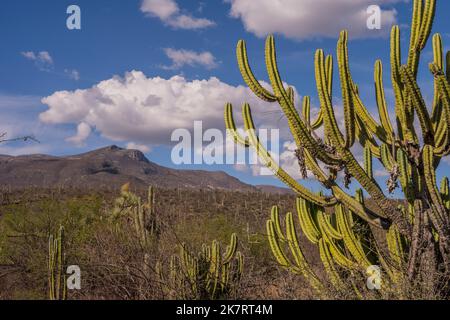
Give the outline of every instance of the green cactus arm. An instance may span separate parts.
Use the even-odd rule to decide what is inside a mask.
[[[340,276],[336,269],[335,265],[327,244],[325,243],[324,239],[320,239],[318,243],[319,249],[319,254],[322,261],[322,263],[327,274],[333,286],[337,289],[341,289],[345,286],[344,285]]]
[[[418,85],[412,73],[407,66],[402,66],[400,69],[402,80],[408,91],[412,100],[413,106],[417,113],[419,120],[423,136],[425,143],[434,143],[434,134],[433,127],[430,116],[426,108],[426,105]]]
[[[64,234],[64,230],[63,226],[60,226],[59,230],[58,237],[55,241],[56,246],[55,244],[57,255],[57,271],[56,292],[56,299],[58,300],[63,297],[61,297],[61,293],[65,284],[62,280],[63,276],[63,269],[64,265],[63,256],[64,256],[63,249]]]
[[[355,133],[358,140],[361,146],[365,147],[369,147],[371,151],[373,156],[379,159],[381,156],[380,151],[380,147],[379,147],[377,142],[374,137],[374,135],[367,130],[362,121],[359,117],[356,117],[355,120]]]
[[[48,294],[50,300],[65,300],[67,294],[65,277],[64,272],[65,263],[64,241],[64,227],[61,225],[56,236],[52,235],[49,236],[48,245],[48,257],[47,261],[48,275]]]
[[[389,252],[391,259],[395,262],[396,266],[397,269],[401,269],[403,267],[404,263],[405,256],[404,247],[402,242],[402,238],[395,225],[392,225],[388,231],[386,235],[386,238]]]
[[[450,211],[450,196],[449,185],[449,181],[448,177],[444,177],[443,179],[442,177],[441,183],[440,194],[443,202],[448,211],[449,209]]]
[[[431,203],[434,210],[437,214],[437,220],[439,223],[439,225],[435,225],[436,228],[441,228],[442,225],[448,225],[448,213],[443,202],[436,184],[436,177],[434,165],[434,160],[433,147],[429,145],[424,145],[422,153],[422,160],[424,171],[425,181],[432,203]]]
[[[185,272],[188,268],[190,263],[190,254],[187,249],[185,243],[182,243],[179,247],[179,254],[181,266]]]
[[[425,0],[425,5],[423,11],[422,21],[416,43],[416,50],[419,51],[423,50],[427,42],[430,35],[435,14],[436,4],[436,0]]]
[[[374,73],[375,90],[376,94],[376,100],[380,117],[381,124],[386,132],[388,136],[394,136],[394,132],[389,116],[387,109],[387,106],[385,94],[383,82],[383,68],[381,60],[377,60],[375,64]]]
[[[235,142],[245,147],[249,147],[250,145],[248,141],[248,138],[243,138],[237,131],[237,129],[234,121],[233,112],[233,107],[231,103],[227,103],[225,106],[225,112],[224,116],[226,131],[227,129],[227,134],[230,134]]]
[[[374,178],[373,175],[372,155],[370,148],[371,147],[366,146],[364,149],[364,167],[366,172],[368,176],[372,179]]]
[[[442,108],[441,99],[439,93],[439,87],[435,78],[434,80],[434,90],[433,101],[432,120],[435,131],[438,132],[443,129],[438,128],[445,126],[439,124],[445,124],[445,122],[438,121],[442,118]],[[433,62],[441,71],[444,70],[443,57],[443,50],[442,39],[439,34],[435,34],[432,39],[433,54],[433,58],[434,58]],[[437,140],[435,144],[437,146]]]
[[[440,121],[437,127],[437,130],[435,134],[435,155],[442,158],[443,157],[447,155],[450,144],[450,134],[448,129],[443,127],[445,126],[440,124],[446,122],[444,121]],[[445,119],[446,118],[445,113],[444,115],[445,111],[442,107],[441,110],[441,118]]]
[[[230,276],[230,272],[231,268],[229,264],[225,264],[222,266],[221,281],[220,283],[221,287],[221,291],[224,292],[229,284]]]
[[[394,25],[391,30],[390,39],[390,54],[391,76],[391,81],[393,86],[395,99],[395,103],[398,104],[403,105],[403,99],[402,88],[403,86],[401,80],[400,74],[400,70],[402,63],[401,55],[400,36],[400,29],[398,25]],[[397,114],[397,117],[400,117],[400,122],[404,121],[404,114]]]
[[[330,55],[328,55],[325,60],[326,70],[327,88],[328,94],[331,98],[332,97],[333,85],[333,57]],[[311,127],[314,131],[315,130],[319,128],[323,125],[323,109],[321,108],[320,107],[316,120],[312,123]]]
[[[267,220],[266,225],[267,235],[270,247],[274,256],[276,260],[281,266],[291,270],[293,272],[297,273],[301,273],[300,269],[297,268],[299,267],[293,267],[292,263],[288,259],[283,251],[280,246],[273,223],[273,221],[269,220]]]
[[[359,95],[356,85],[353,85],[352,97],[354,102],[353,102],[355,109],[355,113],[362,122],[369,132],[375,135],[381,142],[390,144],[393,142],[392,137],[387,134],[383,127],[378,124],[374,119],[362,101]]]
[[[311,127],[314,131],[315,130],[319,128],[323,125],[323,113],[322,109],[320,109],[316,119],[312,124]]]
[[[329,96],[332,97],[333,95],[333,56],[331,55],[327,55],[325,59],[325,73],[327,81],[327,91]],[[347,58],[348,60],[348,56],[347,54]],[[348,61],[347,64],[348,66]]]
[[[51,300],[55,300],[55,296],[54,289],[55,285],[54,280],[55,257],[54,246],[54,242],[53,235],[49,235],[48,246],[48,283],[49,299]]]
[[[377,228],[382,229],[387,229],[391,223],[386,218],[381,216],[378,214],[373,212],[364,206],[337,186],[333,186],[332,189],[333,193],[337,200],[349,208],[353,212],[365,221]]]
[[[278,69],[276,58],[275,41],[273,36],[269,35],[266,40],[265,53],[267,72],[275,95],[278,99],[279,102],[282,98],[286,100],[287,96],[288,97],[283,85]],[[288,104],[287,107],[293,107]]]
[[[307,125],[307,126],[311,127],[310,107],[310,98],[309,96],[305,96],[303,97],[302,106],[302,115],[304,120]]]
[[[295,228],[293,217],[292,213],[288,212],[286,216],[286,235],[290,249],[295,260],[299,270],[302,274],[309,282],[314,289],[319,292],[322,290],[322,285],[319,279],[309,265],[300,247],[299,242]]]
[[[288,98],[292,105],[295,105],[295,92],[293,88],[294,87],[289,86],[287,90],[287,94]]]
[[[418,44],[418,40],[421,29],[423,13],[424,9],[423,6],[423,0],[414,0],[413,7],[413,14],[411,26],[410,43],[409,47],[408,60],[408,66],[415,76],[417,75],[418,64],[419,64],[420,53]]]
[[[300,184],[289,175],[274,161],[269,153],[260,142],[255,132],[255,128],[254,123],[252,118],[250,106],[247,104],[243,104],[243,116],[245,125],[245,129],[249,138],[250,142],[255,149],[259,157],[266,166],[273,171],[276,176],[283,182],[290,187],[300,196],[320,206],[330,206],[330,199],[323,197],[318,196]]]
[[[356,237],[348,220],[347,213],[342,205],[338,204],[337,203],[336,207],[336,212],[335,212],[339,230],[342,234],[345,245],[348,249],[351,254],[357,262],[359,264],[363,267],[366,268],[372,264],[368,259],[365,254],[361,244]]]
[[[399,138],[403,141],[415,141],[415,136],[414,134],[407,124],[406,105],[405,103],[404,86],[401,79],[400,70],[402,62],[401,61],[400,34],[400,30],[398,26],[393,26],[391,33],[390,53],[391,69],[391,78],[395,99],[395,111]],[[410,55],[408,59],[408,66],[412,69],[412,64],[414,64],[415,54],[412,56],[410,51]]]
[[[281,241],[285,241],[286,240],[283,234],[281,226],[279,214],[279,210],[278,206],[273,206],[271,212],[271,219],[273,222],[277,236]]]
[[[328,94],[327,83],[325,68],[325,63],[323,50],[320,49],[316,51],[315,58],[315,73],[317,90],[319,97],[320,103],[323,111],[325,130],[326,135],[330,138],[334,146],[338,147],[343,147],[345,144],[344,138],[338,126],[332,105],[331,98]]]
[[[219,243],[215,240],[214,240],[211,247],[212,249],[211,256],[211,260],[210,264],[209,273],[211,277],[209,285],[211,298],[214,299],[217,290],[217,286],[219,282],[221,267],[221,262],[220,247]]]
[[[447,51],[446,56],[446,73],[445,73],[447,81],[449,81],[450,83],[450,51]]]
[[[312,206],[305,199],[301,198],[297,198],[296,203],[297,212],[301,227],[303,232],[310,242],[317,244],[319,239],[320,239],[321,235],[315,220],[316,220],[315,215],[317,214],[317,210],[312,208]]]
[[[329,248],[329,250],[334,261],[341,267],[348,270],[354,270],[359,269],[359,267],[357,263],[352,260],[348,258],[341,248],[332,240],[326,237],[321,238],[324,239]]]
[[[328,177],[322,169],[317,162],[312,156],[310,152],[308,150],[304,149],[304,151],[305,163],[308,169],[312,171],[312,172],[321,183],[325,185],[328,180]],[[334,205],[335,201],[330,201],[330,206]]]
[[[348,52],[348,34],[346,30],[345,31],[341,31],[337,47],[337,51],[338,67],[339,71],[342,95],[344,110],[345,136],[345,147],[349,148],[354,145],[355,137],[355,114],[352,96],[352,83],[349,65]],[[329,88],[327,85],[327,90],[328,96],[332,96],[329,93]],[[325,65],[325,71],[326,69],[326,63]],[[326,77],[326,71],[325,74]]]
[[[357,201],[363,205],[365,205],[364,194],[362,189],[358,188],[355,192],[355,196],[354,196]]]
[[[236,279],[240,279],[242,277],[244,269],[244,257],[243,255],[239,250],[236,254],[237,266],[237,270],[235,276]]]
[[[318,225],[321,231],[322,235],[325,234],[332,239],[339,240],[343,238],[342,234],[333,226],[328,218],[325,213],[320,210],[319,210],[317,214],[317,219]]]
[[[406,152],[402,149],[400,147],[397,151],[397,161],[400,175],[399,176],[400,184],[402,188],[404,194],[406,198],[409,202],[413,202],[415,197],[415,192],[414,188],[412,184],[412,170],[411,166],[408,161]]]
[[[230,262],[233,258],[236,252],[237,248],[238,241],[236,233],[233,233],[231,236],[230,243],[227,247],[226,253],[225,254],[223,258],[223,263],[226,264],[230,263]]]
[[[242,76],[244,80],[248,86],[255,94],[257,96],[261,99],[269,102],[273,102],[277,101],[277,97],[261,86],[259,82],[255,77],[252,71],[248,61],[247,51],[245,41],[240,40],[237,45],[236,52],[239,69]]]
[[[382,144],[380,148],[381,154],[381,161],[384,167],[390,172],[392,172],[392,171],[396,165],[396,163],[391,153],[391,151],[388,145],[384,144]]]
[[[328,164],[340,164],[340,158],[326,152],[312,136],[305,124],[301,119],[295,108],[291,103],[284,88],[277,66],[275,44],[273,36],[268,36],[266,42],[266,47],[265,54],[267,71],[275,94],[288,122],[290,129],[293,134],[296,143],[298,147],[302,146],[309,150],[312,154],[320,160]]]
[[[319,229],[320,229],[322,237],[328,245],[331,254],[337,264],[344,268],[349,269],[354,269],[358,266],[355,262],[348,258],[341,248],[335,243],[334,239],[337,239],[336,234],[340,236],[339,239],[343,239],[342,234],[338,230],[332,229],[335,234],[333,237],[330,232],[327,226],[326,218],[324,218],[324,214],[321,212],[319,212],[317,217]]]
[[[429,65],[431,71],[435,78],[435,80],[443,108],[443,113],[445,117],[443,122],[446,122],[447,135],[449,134],[448,131],[450,127],[450,86],[449,82],[441,69],[439,69],[439,66],[433,63]],[[448,145],[444,145],[445,148],[448,148]],[[442,121],[442,119],[439,120]]]

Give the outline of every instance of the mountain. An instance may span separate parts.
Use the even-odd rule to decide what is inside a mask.
[[[265,193],[282,194],[295,194],[291,189],[282,187],[279,187],[271,185],[256,185],[256,188]]]
[[[93,189],[106,188],[117,188],[129,181],[136,188],[154,185],[165,188],[187,188],[220,189],[248,192],[283,192],[287,189],[282,188],[262,186],[261,188],[247,184],[221,171],[214,172],[199,170],[177,170],[158,165],[148,160],[143,153],[137,150],[122,149],[114,145],[77,155],[61,157],[38,154],[34,155],[16,156],[0,155],[0,181],[2,186],[16,189],[30,187],[41,187],[45,188],[64,187]]]

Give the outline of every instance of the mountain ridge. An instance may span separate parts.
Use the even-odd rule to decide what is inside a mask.
[[[43,154],[37,154],[14,156],[0,154],[0,179],[2,186],[7,186],[13,189],[20,189],[32,186],[45,188],[54,187],[103,188],[119,187],[128,181],[137,188],[154,185],[165,188],[186,188],[219,189],[247,192],[290,193],[289,189],[266,185],[256,186],[245,183],[223,171],[190,170],[184,169],[175,169],[162,166],[151,161],[139,150],[121,148],[115,145],[111,145],[79,154],[64,156],[55,156]]]

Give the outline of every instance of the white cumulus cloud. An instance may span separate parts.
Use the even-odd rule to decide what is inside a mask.
[[[168,58],[172,61],[172,65],[168,66],[164,66],[164,68],[169,69],[179,69],[185,65],[192,66],[197,66],[197,65],[205,67],[208,69],[216,68],[218,64],[213,54],[207,51],[203,52],[197,52],[189,50],[181,49],[166,48],[164,51]]]
[[[381,10],[381,30],[368,30],[367,25],[367,20],[369,16],[367,12],[368,7],[372,5],[386,6],[398,2],[405,2],[405,0],[260,0],[256,1],[250,0],[225,0],[231,4],[231,16],[242,20],[246,30],[260,37],[275,33],[281,34],[289,38],[300,40],[318,37],[337,37],[341,29],[348,29],[352,38],[380,36],[388,34],[390,28],[396,21],[397,13],[394,8],[386,8]]]
[[[213,21],[203,18],[195,18],[190,15],[181,13],[181,11],[176,1],[174,0],[143,0],[141,4],[140,10],[144,13],[152,17],[157,17],[167,25],[177,29],[200,29],[210,27],[216,25]]]
[[[92,130],[90,126],[86,123],[84,122],[80,122],[77,127],[77,131],[76,135],[73,136],[66,139],[66,141],[73,143],[78,146],[83,146],[84,142],[89,136],[90,135]]]
[[[224,129],[223,113],[225,103],[230,102],[234,103],[237,122],[241,125],[240,116],[240,105],[246,101],[252,105],[256,119],[268,120],[263,113],[278,106],[269,105],[255,97],[246,86],[233,86],[225,83],[214,77],[206,80],[194,80],[190,81],[178,75],[168,79],[157,77],[151,78],[138,71],[130,71],[123,77],[116,76],[108,80],[103,81],[90,88],[71,91],[59,91],[42,99],[42,103],[48,106],[47,110],[40,114],[40,120],[47,124],[74,124],[78,126],[78,132],[70,141],[80,143],[87,137],[88,129],[93,128],[104,137],[114,141],[132,141],[136,143],[150,146],[160,144],[171,145],[170,138],[173,130],[180,128],[192,130],[194,121],[202,121],[204,130],[211,128]]]
[[[126,148],[130,150],[138,150],[144,153],[147,153],[151,151],[151,148],[149,146],[141,144],[138,144],[133,142],[129,142],[128,144],[127,142]]]

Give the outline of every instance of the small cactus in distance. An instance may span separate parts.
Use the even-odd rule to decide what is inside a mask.
[[[189,251],[185,243],[179,246],[179,253],[172,256],[169,263],[168,272],[164,272],[165,268],[162,262],[158,261],[156,269],[161,285],[163,291],[166,296],[173,299],[222,299],[229,295],[232,291],[240,282],[244,265],[243,256],[240,251],[237,251],[238,242],[236,234],[232,233],[229,245],[226,248],[225,252],[222,252],[219,241],[213,240],[211,247],[203,243],[201,251],[197,254]]]
[[[137,236],[142,246],[147,247],[148,245],[149,237],[154,235],[156,232],[155,197],[155,188],[152,186],[148,187],[147,200],[143,203],[140,197],[130,191],[130,184],[128,183],[121,187],[121,196],[115,200],[115,205],[112,216],[114,221],[123,216],[130,216],[133,220]]]
[[[66,300],[67,296],[66,278],[64,270],[65,266],[64,238],[64,230],[63,226],[60,226],[57,236],[50,235],[48,242],[48,282],[49,300]]]

